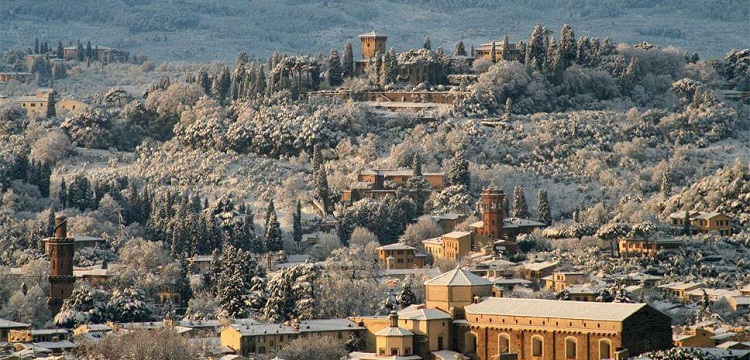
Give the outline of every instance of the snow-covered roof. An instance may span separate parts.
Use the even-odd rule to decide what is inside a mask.
[[[187,259],[191,261],[194,262],[210,262],[212,259],[212,255],[196,255]]]
[[[395,244],[391,244],[378,247],[376,250],[414,250],[415,248],[402,243],[393,243]]]
[[[0,329],[14,329],[27,328],[32,326],[30,324],[22,323],[4,319],[0,319]]]
[[[481,221],[472,222],[474,223],[469,224],[470,227],[475,228],[482,228],[483,226],[483,221],[479,220]]]
[[[460,238],[471,235],[471,232],[461,231],[453,231],[446,234],[442,235],[442,238],[448,238],[455,239]]]
[[[398,312],[399,319],[420,320],[430,320],[447,319],[451,319],[450,315],[442,311],[437,309],[425,308],[424,305],[412,305]]]
[[[371,32],[359,35],[359,37],[387,37],[387,35],[379,34],[378,34],[373,30]]]
[[[423,245],[424,244],[426,243],[437,244],[442,244],[442,238],[438,237],[437,238],[433,238],[422,240]]]
[[[519,227],[543,227],[547,226],[545,224],[540,222],[527,219],[519,218],[506,218],[505,220],[505,224],[511,224],[516,225]]]
[[[352,321],[347,319],[318,319],[314,320],[305,320],[300,322],[299,327],[299,332],[303,333],[308,332],[342,331],[356,329],[364,329]]]
[[[17,98],[18,101],[23,102],[44,102],[50,100],[47,98],[32,95],[30,96],[22,96]]]
[[[486,279],[472,273],[470,271],[459,268],[455,268],[434,278],[428,280],[424,282],[424,285],[451,286],[473,286],[492,285],[492,282]]]
[[[667,218],[676,219],[685,219],[685,217],[691,218],[698,214],[699,214],[699,212],[693,211],[679,211],[669,214]]]
[[[407,269],[388,269],[383,271],[384,276],[396,276],[419,275],[424,275],[434,277],[440,275],[440,269],[436,268],[411,268]]]
[[[488,298],[477,304],[472,304],[465,307],[467,315],[471,314],[488,315],[496,315],[526,317],[553,318],[578,319],[608,321],[623,321],[638,311],[649,305],[645,304],[611,303],[568,301],[533,299],[511,298]]]
[[[72,236],[74,240],[74,242],[81,242],[79,243],[88,242],[103,242],[106,240],[105,239],[98,237],[79,235],[74,234]]]
[[[446,214],[441,214],[431,215],[432,220],[444,220],[442,219],[449,220],[456,220],[465,215],[461,214],[453,213],[444,213]]]
[[[430,352],[435,356],[436,360],[454,360],[456,359],[456,355],[460,355],[461,353],[456,352],[448,350],[442,350],[438,351]]]
[[[527,270],[534,271],[539,271],[558,266],[560,262],[554,261],[543,261],[545,262],[526,263],[522,264],[523,268]]]
[[[722,289],[706,288],[697,288],[699,289],[694,289],[686,292],[687,295],[694,296],[702,296],[704,291],[707,295],[712,296],[721,297],[719,298],[728,297],[739,296],[741,291],[735,290]]]
[[[241,336],[258,336],[268,334],[296,334],[299,332],[292,327],[288,325],[276,324],[256,324],[252,325],[232,324],[230,327],[239,332]]]
[[[375,333],[376,336],[395,337],[400,337],[411,336],[415,335],[410,331],[399,327],[388,327],[380,330]]]
[[[750,305],[750,296],[731,296],[732,300],[738,305]]]
[[[488,279],[496,285],[502,286],[521,285],[526,285],[531,284],[531,281],[523,279],[517,278],[512,278],[497,277]]]
[[[72,349],[78,346],[72,342],[68,340],[60,340],[62,341],[48,342],[37,342],[33,343],[35,346],[43,348],[52,350],[59,349]]]
[[[731,350],[714,347],[703,347],[699,348],[696,348],[706,353],[721,359],[742,359],[747,358],[748,354],[750,354],[750,350],[731,349]]]
[[[720,216],[728,216],[722,213],[716,212],[708,212],[704,213],[700,213],[699,215],[695,216],[695,219],[711,219]]]
[[[111,331],[112,329],[109,325],[105,324],[87,324],[85,325],[81,325],[81,327],[85,327],[86,328],[88,332],[104,332]]]
[[[66,335],[68,334],[68,330],[64,329],[33,329],[28,332],[32,335],[54,335],[58,334],[62,335]]]
[[[691,290],[702,286],[702,284],[697,282],[675,282],[677,283],[672,283],[661,285],[660,284],[659,288],[675,290]]]

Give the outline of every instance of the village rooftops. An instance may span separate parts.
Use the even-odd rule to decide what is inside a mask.
[[[467,314],[512,316],[517,317],[576,319],[603,321],[623,321],[648,305],[644,304],[614,303],[606,303],[552,300],[508,298],[486,298],[483,302],[466,306],[465,309]]]
[[[45,335],[66,335],[69,333],[68,330],[64,329],[31,329],[33,330],[29,330],[29,332],[32,336]]]
[[[376,250],[415,250],[415,248],[404,244],[402,243],[393,243],[395,244],[391,244],[378,247]]]
[[[456,268],[424,282],[424,285],[453,286],[473,286],[492,285],[492,282],[484,278],[474,274],[467,270]]]

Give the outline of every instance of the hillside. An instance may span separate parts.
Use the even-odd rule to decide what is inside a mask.
[[[324,52],[333,47],[341,48],[346,41],[356,41],[357,35],[374,29],[389,35],[389,41],[398,51],[419,46],[427,35],[431,37],[433,45],[452,50],[454,43],[460,39],[469,44],[476,44],[508,34],[512,41],[526,40],[535,23],[542,23],[552,29],[559,29],[565,22],[582,31],[578,35],[612,37],[615,42],[636,43],[646,41],[665,46],[674,45],[690,52],[697,51],[703,57],[720,58],[729,49],[742,47],[747,37],[747,24],[750,10],[745,0],[710,1],[706,0],[675,1],[671,0],[648,1],[638,0],[615,1],[521,0],[494,1],[486,0],[395,0],[353,1],[251,0],[197,1],[112,0],[67,2],[64,6],[53,0],[5,0],[0,8],[0,51],[31,47],[36,36],[53,44],[60,40],[65,43],[78,39],[125,49],[134,54],[144,54],[157,61],[229,61],[242,49],[264,59],[275,50],[291,53],[304,52]]]

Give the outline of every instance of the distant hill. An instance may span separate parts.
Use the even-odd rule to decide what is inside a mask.
[[[144,54],[153,60],[231,61],[239,50],[244,50],[257,57],[267,57],[275,50],[283,52],[327,52],[331,47],[342,48],[346,41],[356,42],[358,34],[374,30],[389,35],[389,41],[398,51],[420,46],[427,35],[432,38],[433,49],[440,46],[451,52],[457,40],[463,40],[467,47],[509,34],[511,41],[526,40],[536,23],[542,23],[558,33],[564,23],[572,24],[577,36],[611,37],[614,42],[637,42],[648,41],[661,46],[675,45],[691,53],[696,50],[703,57],[722,57],[730,48],[747,47],[749,12],[748,0],[406,0],[310,0],[90,0],[70,1],[48,0],[3,0],[0,10],[0,51],[32,47],[35,36],[52,43],[80,40],[121,48],[135,54]]]

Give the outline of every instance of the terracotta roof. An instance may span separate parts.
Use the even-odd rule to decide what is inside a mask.
[[[514,316],[523,317],[557,318],[611,321],[623,321],[638,311],[649,305],[645,304],[611,303],[586,302],[532,299],[510,298],[488,298],[477,304],[472,304],[465,307],[467,318],[469,314]]]
[[[471,286],[492,285],[492,282],[468,271],[460,268],[457,268],[424,282],[424,285],[454,286]]]

